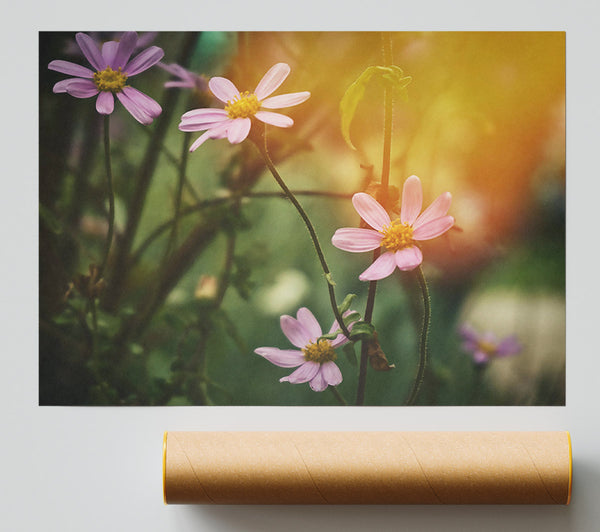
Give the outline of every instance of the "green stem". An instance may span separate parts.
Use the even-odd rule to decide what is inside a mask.
[[[383,207],[387,210],[389,209],[388,192],[391,161],[392,127],[393,109],[392,88],[386,86],[384,90],[384,120],[383,143],[382,166],[381,183],[380,192],[378,198]],[[368,353],[369,340],[361,342],[361,352],[356,400],[356,405],[363,405],[365,396]],[[377,281],[371,281],[369,284],[369,290],[364,320],[369,324],[372,320],[372,314],[374,309]],[[382,48],[383,62],[385,66],[392,64],[392,46],[390,33],[384,32],[382,35]],[[381,249],[373,251],[373,262],[379,257]]]
[[[335,386],[328,386],[328,388],[332,393],[336,399],[342,406],[346,406],[348,405],[346,401]]]
[[[334,285],[329,268],[326,261],[315,230],[308,216],[292,192],[287,186],[277,171],[269,155],[267,147],[266,128],[263,134],[264,143],[255,142],[265,161],[268,168],[279,185],[299,213],[307,228],[314,246],[323,271],[325,275],[328,288],[331,306],[335,317],[344,335],[349,338],[350,333],[345,324],[339,311],[335,296]]]
[[[108,225],[108,232],[102,262],[99,271],[99,277],[102,277],[104,271],[107,263],[113,238],[114,229],[115,207],[114,201],[113,180],[110,147],[110,135],[109,131],[110,125],[110,115],[106,115],[104,118],[104,154],[107,182],[109,204]]]
[[[179,172],[174,209],[174,215],[171,233],[166,249],[165,258],[169,255],[171,251],[176,244],[178,227],[180,218],[183,190],[186,179],[186,174],[189,151],[189,147],[190,133],[185,133],[183,140],[181,157],[179,167]]]
[[[419,353],[419,363],[415,380],[410,394],[405,404],[409,406],[414,404],[418,394],[420,387],[422,383],[427,363],[427,343],[431,318],[431,312],[430,297],[427,283],[420,265],[416,270],[417,277],[422,294],[424,307],[423,312],[423,323],[420,340]]]

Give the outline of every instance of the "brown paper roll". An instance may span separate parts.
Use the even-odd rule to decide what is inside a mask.
[[[164,437],[163,478],[165,503],[222,504],[568,504],[570,500],[572,468],[570,437],[568,432],[167,432]]]

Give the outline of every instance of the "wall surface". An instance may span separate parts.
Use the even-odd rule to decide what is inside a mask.
[[[397,2],[316,2],[259,4],[239,1],[204,7],[183,2],[125,4],[108,0],[98,4],[55,2],[34,7],[33,2],[16,3],[2,20],[2,152],[4,188],[1,200],[3,256],[1,320],[3,342],[2,367],[2,468],[0,529],[10,531],[103,531],[107,530],[190,531],[340,530],[499,531],[595,531],[600,523],[600,432],[597,410],[600,367],[597,340],[598,262],[597,199],[600,189],[596,160],[600,120],[597,23],[599,12],[590,2],[534,1],[477,2],[473,1],[401,3]],[[545,30],[567,31],[567,406],[549,408],[252,408],[66,408],[37,406],[37,219],[36,215],[37,31],[47,30],[130,29],[246,29]],[[573,439],[574,475],[572,502],[569,507],[464,506],[330,507],[164,506],[162,500],[161,452],[163,430],[570,430]]]

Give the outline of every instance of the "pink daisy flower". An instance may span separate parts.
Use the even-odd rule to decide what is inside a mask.
[[[286,368],[297,367],[291,374],[280,379],[280,382],[289,382],[295,384],[308,382],[312,390],[319,392],[325,390],[328,385],[337,386],[342,382],[342,374],[335,362],[337,356],[334,349],[345,344],[349,341],[341,332],[333,341],[324,339],[317,341],[322,334],[322,330],[318,322],[310,310],[304,307],[298,310],[296,319],[288,315],[281,316],[280,321],[281,329],[291,343],[300,350],[283,350],[273,347],[258,347],[255,352],[277,366]],[[339,328],[338,322],[335,320],[328,334],[335,333]],[[353,311],[347,311],[344,316],[348,315]]]
[[[459,333],[463,341],[462,348],[472,356],[474,362],[478,365],[484,365],[494,358],[500,358],[518,354],[523,349],[515,336],[498,339],[494,333],[489,332],[483,333],[479,333],[466,324],[459,329]]]
[[[203,92],[208,90],[208,84],[205,77],[190,71],[175,63],[167,64],[161,62],[157,65],[173,76],[178,79],[165,82],[164,84],[165,88],[186,88],[198,91]]]
[[[214,96],[226,104],[224,109],[205,108],[192,110],[183,114],[179,128],[183,132],[207,131],[192,144],[190,151],[194,151],[208,139],[218,139],[227,138],[231,144],[241,143],[248,136],[251,126],[251,119],[255,118],[263,122],[279,127],[291,127],[294,123],[290,117],[264,109],[281,109],[299,104],[310,98],[310,92],[306,91],[286,94],[269,97],[283,82],[287,77],[291,69],[286,63],[278,63],[269,69],[258,84],[254,92],[245,92],[241,93],[231,81],[222,77],[214,77],[209,80],[209,87]]]
[[[364,281],[379,280],[392,274],[396,267],[403,271],[413,270],[423,262],[422,250],[418,247],[418,242],[434,238],[449,230],[454,223],[454,218],[446,214],[451,204],[451,195],[448,191],[439,196],[424,212],[420,213],[422,206],[422,187],[418,176],[411,176],[404,182],[400,218],[392,220],[384,208],[371,196],[365,193],[356,193],[351,200],[357,212],[366,223],[373,228],[342,228],[337,230],[332,238],[333,245],[340,249],[351,252],[362,252],[371,251],[381,247],[384,251],[358,278]]]
[[[76,76],[56,83],[53,88],[53,93],[66,93],[78,98],[89,98],[97,95],[96,108],[100,114],[109,115],[114,111],[114,95],[118,99],[136,120],[143,124],[150,124],[163,110],[155,100],[125,83],[129,78],[148,69],[160,61],[164,54],[161,48],[154,46],[149,47],[130,60],[130,58],[138,43],[137,32],[125,32],[118,41],[107,41],[99,48],[95,41],[84,33],[76,33],[76,42],[93,69],[63,60],[55,60],[49,63],[48,68],[67,75]]]

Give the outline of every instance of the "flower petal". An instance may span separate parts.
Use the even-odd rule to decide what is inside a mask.
[[[75,38],[82,52],[93,68],[97,71],[104,70],[106,66],[107,66],[95,41],[85,33],[77,33]]]
[[[266,73],[258,84],[254,92],[258,100],[262,100],[275,91],[283,82],[289,74],[291,70],[290,66],[285,63],[277,63]]]
[[[264,122],[275,126],[284,128],[291,127],[294,123],[293,119],[287,116],[277,113],[266,111],[259,111],[255,113],[255,117],[260,120]]]
[[[330,341],[332,346],[332,347],[336,348],[341,346],[349,342],[349,340],[344,334],[340,332],[336,338]],[[337,319],[336,318],[327,334],[331,334],[340,329]],[[347,310],[343,315],[344,318],[354,312],[353,310]],[[355,322],[353,321],[346,327],[351,331],[353,326]]]
[[[114,109],[114,98],[111,92],[102,91],[98,96],[96,103],[96,109],[99,113],[104,115],[108,115],[112,113]]]
[[[297,347],[301,348],[301,349],[311,342],[311,336],[305,326],[301,324],[298,320],[288,315],[283,315],[280,319],[280,325],[283,332],[290,342]]]
[[[134,31],[124,32],[120,38],[112,62],[108,63],[112,65],[113,70],[117,70],[119,67],[124,69],[137,45],[138,41],[138,34]],[[133,73],[128,72],[129,75],[133,75]],[[103,50],[103,56],[104,54],[104,48]]]
[[[363,220],[376,230],[380,231],[384,225],[389,225],[391,222],[389,215],[381,205],[371,196],[365,193],[356,193],[352,198],[352,202],[356,210]]]
[[[54,93],[67,93],[78,98],[88,98],[98,94],[99,90],[91,80],[79,78],[70,78],[59,82],[54,85],[53,90]]]
[[[304,356],[302,352],[297,350],[283,350],[272,347],[263,347],[255,349],[255,352],[266,359],[270,362],[280,367],[297,367],[305,362]]]
[[[232,120],[228,120],[223,122],[218,123],[213,126],[196,140],[191,146],[189,151],[192,152],[196,150],[200,146],[208,139],[219,139],[227,137],[227,130]]]
[[[320,364],[316,362],[311,361],[307,361],[303,364],[291,374],[287,376],[280,379],[280,382],[289,382],[293,384],[298,384],[310,381],[316,376],[320,368]]]
[[[328,385],[335,386],[339,385],[343,379],[342,374],[339,368],[332,360],[321,365],[321,372],[320,372]]]
[[[371,229],[359,228],[339,228],[334,234],[331,241],[334,246],[345,251],[354,252],[362,252],[374,250],[380,247],[383,236],[377,231]]]
[[[322,372],[323,371],[319,371],[314,378],[310,380],[309,384],[311,389],[316,392],[320,392],[324,391],[327,387],[327,383]]]
[[[199,120],[205,122],[215,122],[227,119],[228,117],[227,113],[224,109],[202,108],[200,109],[194,109],[189,111],[185,113],[181,116],[182,121],[191,120]]]
[[[140,73],[148,69],[160,61],[164,55],[164,51],[160,48],[156,46],[152,46],[139,54],[130,61],[122,70],[130,77]]]
[[[304,326],[309,335],[309,342],[314,342],[322,335],[322,331],[321,327],[316,319],[310,310],[305,307],[303,307],[298,310],[297,315],[297,319],[300,324]]]
[[[401,213],[400,219],[402,223],[407,223],[411,225],[415,222],[422,208],[422,188],[420,180],[417,176],[410,176],[405,182],[403,187]]]
[[[390,275],[396,267],[395,253],[389,252],[385,252],[372,263],[370,267],[365,270],[358,278],[362,281],[369,281],[382,279]]]
[[[489,358],[487,354],[483,351],[479,350],[473,353],[473,360],[478,364],[484,364],[488,362]]]
[[[151,117],[155,118],[161,114],[162,110],[161,106],[152,98],[140,91],[130,86],[123,87],[123,92],[125,92],[129,98],[135,100],[137,104],[145,110]]]
[[[268,109],[277,109],[289,107],[297,105],[305,101],[310,97],[311,93],[307,91],[292,93],[271,97],[261,101],[261,106]]]
[[[241,96],[238,90],[232,82],[226,78],[220,77],[214,77],[209,80],[208,86],[210,90],[216,98],[225,103],[234,99],[235,98]]]
[[[112,66],[113,70],[117,70],[114,60],[119,46],[119,43],[115,41],[106,41],[102,46],[101,53],[103,57],[105,63]]]
[[[437,218],[445,216],[450,207],[452,197],[449,192],[446,192],[437,197],[424,212],[419,215],[413,225],[413,230]]]
[[[405,248],[395,252],[395,260],[397,265],[400,270],[405,271],[409,271],[414,269],[421,264],[423,260],[423,256],[421,250],[416,246],[410,246],[412,247]]]
[[[498,344],[496,351],[496,356],[503,357],[513,355],[518,353],[521,351],[522,347],[515,336],[511,336],[504,339]]]
[[[237,118],[233,120],[232,119],[230,127],[227,130],[227,138],[231,144],[237,144],[245,140],[249,133],[251,126],[251,122],[250,118]]]
[[[413,233],[413,238],[416,240],[427,240],[439,236],[449,230],[454,224],[454,218],[451,216],[445,216],[433,220],[418,227]]]
[[[61,60],[53,60],[48,64],[48,69],[72,76],[91,79],[93,76],[94,72],[86,67],[67,61]]]

